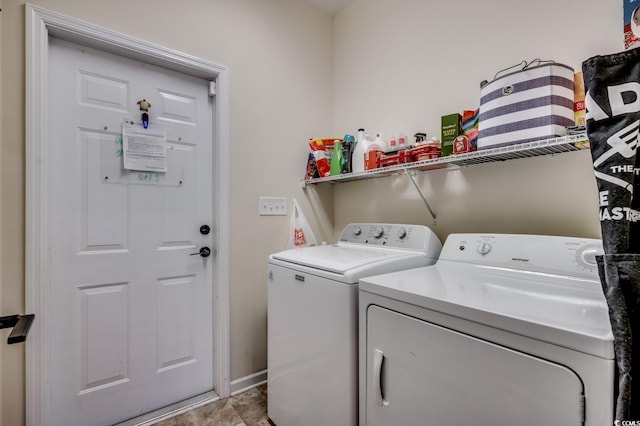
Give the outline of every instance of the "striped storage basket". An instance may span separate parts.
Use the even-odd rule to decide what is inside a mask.
[[[574,71],[571,67],[556,63],[551,63],[531,67],[526,65],[524,69],[497,78],[482,86],[479,119],[478,149],[488,149],[565,135],[567,126],[574,126]]]

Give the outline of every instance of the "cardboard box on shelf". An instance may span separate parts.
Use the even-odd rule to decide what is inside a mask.
[[[441,117],[441,156],[447,156],[453,154],[453,142],[462,132],[462,119],[461,115],[456,113],[447,115]]]

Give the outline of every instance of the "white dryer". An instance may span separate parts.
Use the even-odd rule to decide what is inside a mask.
[[[358,325],[358,280],[366,276],[428,265],[435,262],[441,249],[441,243],[435,234],[426,226],[391,224],[350,224],[343,231],[337,244],[287,250],[270,256],[268,277],[268,416],[278,426],[358,426]]]
[[[600,426],[613,424],[614,382],[614,350],[607,306],[598,279],[595,256],[602,253],[600,241],[591,239],[520,235],[452,234],[447,238],[437,264],[423,268],[364,278],[359,285],[360,373],[360,424],[368,426],[437,425],[527,426],[574,425]]]

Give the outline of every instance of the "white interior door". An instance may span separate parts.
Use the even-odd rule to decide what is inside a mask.
[[[53,38],[49,41],[49,124],[48,213],[50,278],[49,333],[51,346],[48,358],[51,374],[50,387],[51,425],[102,425],[116,423],[213,389],[213,256],[190,255],[205,246],[215,248],[214,230],[205,235],[199,230],[202,225],[213,227],[213,181],[212,172],[213,114],[207,81]],[[125,117],[140,122],[137,100],[150,101],[150,123],[166,128],[168,148],[166,174],[123,170],[121,126]]]

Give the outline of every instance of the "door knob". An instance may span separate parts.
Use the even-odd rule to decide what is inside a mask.
[[[202,247],[198,252],[189,254],[192,256],[195,255],[199,255],[202,257],[206,257],[210,256],[211,252],[211,249],[207,247]]]

